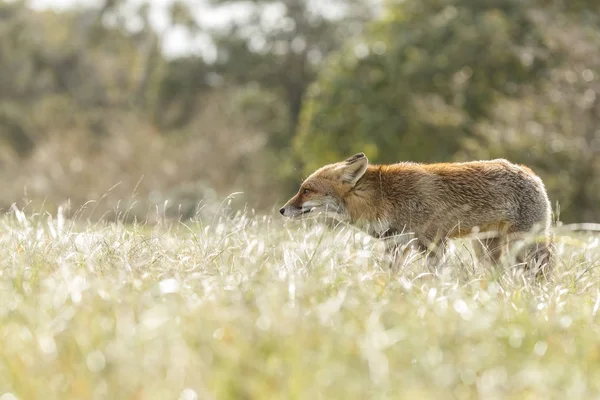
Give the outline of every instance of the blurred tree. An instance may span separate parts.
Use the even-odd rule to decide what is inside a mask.
[[[180,0],[172,1],[168,8],[169,27],[160,34],[152,27],[149,18],[152,1],[147,0],[137,3],[133,12],[129,11],[133,3],[126,0],[106,0],[99,13],[102,20],[122,31],[131,31],[129,25],[132,19],[139,22],[139,27],[132,36],[139,43],[141,55],[136,66],[138,72],[136,89],[131,93],[131,101],[138,109],[149,113],[165,134],[171,133],[170,130],[179,130],[191,123],[200,100],[212,86],[208,78],[213,71],[200,56],[186,56],[172,60],[165,60],[161,52],[164,37],[169,30],[181,28],[193,36],[203,32],[192,10],[192,3]]]
[[[296,158],[302,160],[306,171],[356,151],[367,151],[374,162],[417,161],[501,157],[529,164],[544,178],[553,199],[560,200],[565,220],[600,220],[600,185],[600,99],[600,3],[595,0],[482,0],[387,0],[385,16],[364,28],[375,12],[374,0],[338,0],[331,2],[292,0],[210,0],[213,8],[235,16],[230,24],[202,26],[187,0],[172,1],[169,9],[170,27],[158,32],[151,24],[152,1],[104,0],[98,8],[80,7],[64,12],[34,11],[22,0],[0,3],[0,175],[3,180],[21,177],[2,197],[2,204],[10,205],[25,183],[36,188],[28,192],[56,202],[69,197],[80,203],[114,183],[125,182],[119,198],[145,174],[150,177],[144,189],[147,193],[177,193],[181,184],[192,201],[199,180],[223,194],[242,188],[252,193],[253,203],[268,207],[295,174]],[[167,60],[161,50],[169,29],[185,30],[191,38],[201,35],[215,44],[216,59],[194,54]],[[290,141],[295,131],[295,152],[290,154]]]
[[[432,161],[479,157],[504,157],[531,165],[545,178],[553,198],[565,205],[563,215],[568,219],[599,219],[600,215],[595,206],[600,200],[600,194],[592,188],[599,183],[597,78],[598,74],[598,13],[581,11],[598,9],[598,2],[585,2],[494,0],[484,2],[469,0],[420,0],[388,3],[386,18],[374,24],[364,38],[354,41],[332,57],[309,92],[295,143],[296,153],[303,161],[306,173],[325,162],[337,160],[357,151],[366,151],[375,162],[395,162],[399,160]]]
[[[228,81],[237,84],[257,83],[261,89],[275,93],[287,107],[287,127],[282,131],[273,132],[270,143],[275,148],[288,148],[291,135],[295,132],[304,95],[308,86],[314,79],[323,59],[331,52],[341,47],[347,39],[361,32],[365,22],[372,18],[374,10],[373,3],[366,0],[331,1],[326,4],[317,1],[295,0],[255,0],[251,1],[229,0],[211,0],[214,7],[244,7],[244,17],[223,28],[212,28],[211,35],[217,48],[216,71]]]
[[[37,141],[48,136],[49,132],[80,125],[87,126],[92,133],[102,135],[107,110],[121,112],[136,105],[142,109],[146,106],[147,93],[152,81],[156,79],[155,67],[163,61],[153,32],[145,21],[140,32],[132,33],[117,23],[107,24],[103,22],[104,17],[111,12],[110,8],[74,10],[62,13],[55,13],[50,11],[38,12],[29,9],[23,0],[12,3],[0,3],[0,68],[3,72],[0,78],[0,120],[4,121],[0,128],[8,134],[0,136],[8,138],[13,148],[23,155],[31,151]]]
[[[490,111],[499,98],[519,96],[527,84],[539,80],[548,64],[548,46],[534,20],[530,4],[512,0],[477,1],[469,0],[423,0],[398,3],[390,2],[384,20],[375,23],[365,37],[352,43],[332,58],[311,91],[303,115],[296,146],[309,170],[324,162],[334,160],[356,151],[366,150],[374,160],[385,162],[401,160],[430,161],[448,159],[459,149],[464,136],[471,136],[474,123],[489,116]]]
[[[591,11],[598,11],[598,3],[581,1],[572,3],[540,1],[546,12],[536,14],[545,36],[553,45],[553,54],[561,54],[561,62],[554,66],[535,90],[531,90],[517,100],[498,104],[489,120],[478,124],[475,130],[480,143],[468,141],[461,157],[475,156],[482,157],[506,157],[531,165],[542,175],[553,199],[560,200],[562,215],[566,220],[585,221],[600,221],[600,193],[597,189],[600,185],[600,99],[600,13]],[[587,6],[587,12],[580,12]]]
[[[213,69],[200,58],[195,56],[176,58],[166,63],[162,79],[159,85],[157,97],[157,106],[154,112],[156,122],[165,133],[175,129],[185,128],[193,119],[201,100],[213,87],[208,79]]]

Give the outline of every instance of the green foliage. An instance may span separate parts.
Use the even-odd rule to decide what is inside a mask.
[[[16,202],[43,202],[51,208],[70,200],[74,210],[110,190],[111,194],[100,212],[115,213],[114,195],[125,202],[135,193],[139,205],[155,204],[156,199],[185,203],[185,216],[192,215],[194,207],[189,204],[195,193],[196,205],[207,196],[199,187],[211,186],[223,197],[232,192],[245,191],[251,207],[270,208],[277,199],[288,195],[280,192],[295,165],[288,152],[306,87],[313,81],[321,60],[330,52],[340,47],[350,34],[359,30],[369,14],[363,0],[354,0],[342,15],[327,17],[302,1],[286,1],[284,7],[275,1],[258,1],[244,5],[249,13],[225,29],[204,25],[187,2],[173,1],[165,14],[170,24],[166,30],[156,31],[149,20],[156,10],[150,1],[105,0],[99,8],[77,7],[60,13],[30,9],[25,1],[0,3],[0,103],[0,178],[12,183],[0,195],[0,210]],[[161,51],[170,31],[183,32],[192,38],[200,37],[216,45],[217,57],[211,63],[195,53],[169,60]],[[274,10],[281,15],[266,30],[262,23]],[[238,1],[214,1],[211,7],[238,7]],[[156,157],[150,163],[144,157]]]
[[[5,131],[12,147],[22,155],[27,155],[37,143],[50,138],[56,131],[70,129],[77,126],[101,135],[103,130],[97,116],[101,112],[105,116],[132,109],[135,104],[144,106],[148,97],[148,89],[156,77],[156,67],[150,59],[158,50],[150,35],[142,35],[135,39],[117,27],[108,27],[101,23],[102,15],[87,11],[72,11],[59,14],[51,12],[36,12],[27,8],[23,2],[0,3],[0,11],[6,18],[0,21],[0,66],[2,72],[0,79],[0,117],[5,123],[0,126],[0,132]]]
[[[553,7],[547,7],[545,14],[536,14],[547,41],[553,44],[553,56],[560,55],[560,60],[548,72],[534,90],[529,90],[517,99],[500,103],[494,108],[492,117],[478,124],[474,130],[478,141],[467,142],[458,157],[508,157],[531,166],[543,177],[553,200],[560,202],[561,218],[573,221],[592,221],[600,219],[600,192],[594,189],[600,184],[600,131],[597,126],[600,115],[600,55],[597,51],[600,46],[600,13],[580,13],[583,2],[562,4],[557,1]],[[598,4],[589,3],[590,10]]]
[[[595,3],[527,2],[508,0],[480,1],[462,0],[389,2],[384,19],[373,24],[362,39],[351,43],[332,57],[309,92],[295,142],[295,152],[302,161],[305,174],[326,162],[336,161],[354,152],[365,151],[374,162],[395,162],[405,160],[431,162],[501,157],[530,165],[547,183],[552,199],[563,204],[561,216],[569,220],[598,220],[600,216],[597,206],[600,194],[590,188],[600,184],[599,152],[600,132],[595,127],[600,111],[598,79],[600,66],[597,50],[600,46],[598,13],[579,13],[584,5],[594,8]],[[583,178],[573,182],[574,175]]]
[[[155,120],[163,130],[178,129],[186,126],[193,120],[201,99],[207,95],[212,86],[207,81],[207,76],[210,72],[210,68],[201,60],[196,57],[186,57],[173,60],[165,66],[163,75],[160,81],[157,94],[158,102],[155,112]]]
[[[201,201],[211,186],[221,198],[232,192],[245,191],[250,206],[266,210],[295,190],[301,175],[324,163],[364,150],[374,162],[458,160],[499,157],[530,165],[546,181],[552,200],[560,202],[562,219],[585,221],[600,219],[600,191],[600,131],[596,127],[600,114],[600,36],[600,14],[597,1],[532,0],[415,0],[385,2],[384,13],[376,20],[371,0],[308,1],[300,0],[211,0],[208,6],[231,17],[230,25],[206,24],[185,1],[174,1],[163,13],[170,25],[155,31],[150,18],[157,10],[153,1],[105,0],[99,8],[79,7],[60,12],[32,10],[25,1],[0,2],[0,178],[6,184],[0,196],[0,209],[19,201],[45,203],[51,208],[70,200],[75,209],[120,184],[111,194],[121,197],[97,213],[114,212],[115,202],[137,195],[140,204],[155,204],[156,200],[185,203],[186,215],[194,215],[193,194]],[[190,54],[169,60],[162,51],[171,31],[215,45],[214,60],[206,54]],[[226,12],[244,8],[244,15]]]
[[[231,7],[240,6],[245,8],[247,15],[233,22],[227,29],[211,29],[211,36],[217,47],[218,53],[215,67],[218,72],[232,81],[241,84],[255,83],[276,94],[287,107],[287,125],[283,133],[289,141],[296,129],[304,95],[307,88],[314,79],[323,59],[333,51],[339,49],[348,38],[360,32],[364,24],[373,15],[366,0],[348,0],[340,2],[336,1],[329,5],[341,11],[341,15],[333,18],[315,11],[315,4],[304,0],[256,0],[252,1],[228,0],[211,0],[216,7]]]
[[[531,16],[531,9],[520,1],[506,0],[475,2],[467,0],[443,1],[406,1],[390,6],[385,19],[375,23],[364,39],[352,43],[330,61],[311,91],[298,136],[297,147],[302,153],[308,169],[359,150],[366,150],[376,161],[389,162],[401,160],[430,161],[448,160],[460,147],[463,137],[471,135],[474,122],[487,117],[499,97],[517,97],[525,85],[537,81],[547,66],[547,45]]]

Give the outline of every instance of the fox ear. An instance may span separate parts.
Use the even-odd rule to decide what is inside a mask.
[[[362,152],[358,153],[357,153],[352,156],[348,158],[343,162],[347,163],[352,163],[362,158],[366,158],[365,154]]]
[[[364,153],[358,153],[348,158],[343,163],[342,161],[340,168],[342,173],[341,178],[343,182],[354,186],[367,170],[368,160]]]

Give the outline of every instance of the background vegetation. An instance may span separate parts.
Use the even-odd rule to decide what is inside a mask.
[[[112,0],[55,11],[29,7],[25,1],[0,2],[0,180],[0,208],[6,210],[14,203],[39,210],[67,205],[72,214],[88,203],[85,215],[92,218],[128,211],[127,216],[152,220],[159,206],[184,219],[233,192],[244,192],[238,204],[266,212],[292,194],[298,181],[315,166],[364,150],[373,162],[418,161],[445,161],[500,157],[531,165],[545,180],[553,202],[560,203],[560,218],[566,221],[595,221],[600,219],[600,127],[600,16],[597,1],[442,0],[388,1],[349,0],[325,3],[298,0],[254,1],[213,0],[206,3],[173,2],[162,14],[164,24],[156,24],[156,3]],[[174,42],[184,51],[173,52]]]

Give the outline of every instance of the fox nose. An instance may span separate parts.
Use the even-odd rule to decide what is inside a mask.
[[[279,211],[281,215],[284,215],[285,211],[285,208],[282,207]]]

